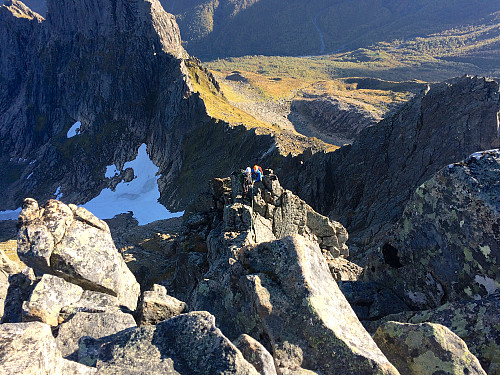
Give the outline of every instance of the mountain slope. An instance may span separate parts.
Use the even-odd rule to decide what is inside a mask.
[[[334,1],[316,0],[305,2],[297,0],[224,1],[204,0],[184,2],[163,0],[164,7],[178,17],[182,35],[187,44],[189,52],[199,57],[208,58],[261,54],[268,55],[307,55],[333,52],[340,50],[351,50],[384,41],[401,40],[423,36],[471,24],[482,24],[484,19],[499,10],[496,1],[453,1],[449,0],[437,2],[427,0],[405,1],[380,0],[376,1],[356,0],[352,1],[338,0]]]
[[[148,156],[159,169],[156,176],[161,202],[172,209],[179,209],[205,186],[199,182],[220,175],[229,174],[234,170],[280,153],[300,153],[305,147],[326,148],[324,144],[290,132],[286,134],[230,105],[220,91],[214,78],[182,49],[178,27],[173,16],[165,12],[157,0],[117,1],[49,0],[46,20],[15,0],[0,7],[0,40],[2,48],[0,63],[0,187],[3,192],[0,201],[0,210],[19,208],[26,195],[41,200],[56,198],[79,204],[87,202],[107,188],[114,190],[120,184],[128,184],[140,171],[129,170],[127,162],[136,159],[140,146],[146,145]]]
[[[350,249],[363,260],[363,250],[375,245],[401,216],[404,206],[415,189],[437,171],[451,163],[460,161],[474,152],[500,147],[498,120],[500,113],[500,90],[497,82],[475,77],[466,76],[434,85],[411,100],[401,109],[375,126],[364,129],[352,145],[343,147],[334,153],[309,155],[305,154],[296,159],[289,158],[282,171],[297,170],[295,175],[284,173],[281,180],[286,187],[296,192],[317,210],[339,220],[350,232]]]

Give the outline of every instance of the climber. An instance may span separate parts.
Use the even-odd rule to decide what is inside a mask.
[[[257,182],[262,181],[263,175],[263,171],[261,167],[257,165],[254,165],[252,172],[252,179],[253,183]]]
[[[240,173],[239,178],[243,191],[243,197],[244,199],[247,195],[249,190],[252,185],[251,167],[247,167],[245,171]]]

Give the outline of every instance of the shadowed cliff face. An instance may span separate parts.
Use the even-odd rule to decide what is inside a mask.
[[[343,223],[351,235],[351,246],[355,257],[356,248],[361,249],[375,244],[402,214],[404,206],[416,188],[438,170],[448,164],[459,161],[476,151],[497,148],[499,144],[499,130],[500,96],[498,83],[480,78],[467,76],[433,86],[416,97],[395,114],[376,125],[363,130],[352,146],[347,146],[334,153],[307,155],[286,162],[286,170],[298,170],[295,176],[288,174],[282,177],[284,185],[297,193],[319,211]]]
[[[12,8],[21,4],[13,0],[11,7],[2,7],[2,34],[6,39],[19,40],[18,35],[24,36],[14,48],[7,47],[8,54],[2,56],[2,67],[18,59],[26,62],[16,67],[16,81],[9,80],[9,70],[2,69],[1,85],[2,101],[0,116],[2,143],[3,183],[14,188],[8,190],[17,193],[4,195],[1,202],[3,207],[32,191],[38,196],[49,196],[59,184],[66,187],[64,194],[80,202],[87,200],[101,188],[105,166],[113,163],[118,166],[133,157],[141,143],[147,143],[154,149],[153,141],[175,144],[174,128],[179,126],[182,108],[197,105],[188,103],[190,94],[188,79],[181,60],[188,56],[181,46],[178,29],[172,16],[164,12],[157,1],[81,1],[70,0],[61,2],[48,1],[49,15],[47,21],[35,16],[27,21],[28,9],[16,16]],[[81,121],[80,134],[68,139],[65,133],[77,121]],[[173,150],[155,158],[159,164],[176,152]]]
[[[32,12],[21,3],[15,0],[0,8],[0,40],[2,44],[0,66],[0,125],[1,149],[0,186],[4,192],[0,200],[0,209],[18,208],[26,195],[40,199],[51,199],[59,186],[65,200],[84,203],[112,183],[105,178],[106,166],[114,164],[120,171],[126,161],[134,159],[141,144],[146,142],[149,156],[159,168],[159,182],[163,203],[178,208],[191,192],[175,185],[182,171],[184,180],[193,181],[186,173],[197,174],[200,170],[182,165],[199,152],[216,154],[225,144],[232,144],[236,150],[243,141],[240,130],[234,131],[208,117],[202,100],[193,92],[185,63],[189,57],[182,47],[178,28],[173,16],[165,12],[157,0],[122,0],[88,1],[78,0],[48,1],[48,15],[46,20]],[[203,141],[204,129],[226,133],[228,139],[207,147]],[[194,131],[203,150],[199,151],[186,144]],[[79,134],[67,138],[68,131],[78,120],[81,124]],[[235,158],[236,162],[263,152],[258,148]],[[226,166],[227,170],[217,170],[212,173],[230,173],[236,166]],[[265,152],[271,146],[268,138],[261,146]],[[188,64],[199,64],[192,59]]]

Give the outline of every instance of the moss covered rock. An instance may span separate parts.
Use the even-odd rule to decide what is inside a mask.
[[[415,375],[435,374],[448,375],[468,375],[477,374],[486,375],[478,360],[468,349],[466,344],[460,338],[447,328],[441,325],[432,323],[408,324],[389,321],[380,326],[375,334],[374,339],[379,347],[402,374]]]
[[[500,150],[477,152],[461,163],[451,164],[441,170],[417,189],[413,197],[406,207],[399,224],[365,268],[365,279],[377,281],[394,290],[409,305],[418,309],[434,308],[447,302],[463,300],[476,300],[492,294],[500,288],[500,274],[498,265],[500,261],[500,178]]]

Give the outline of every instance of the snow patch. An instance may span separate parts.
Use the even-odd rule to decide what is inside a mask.
[[[17,220],[19,215],[21,212],[22,208],[20,207],[19,209],[13,210],[0,211],[0,221],[9,220]]]
[[[54,192],[55,198],[56,200],[60,200],[61,199],[63,195],[60,191],[61,190],[61,186],[57,186],[59,187],[57,188],[55,194]]]
[[[486,156],[490,156],[488,155],[500,157],[500,149],[490,149],[492,150],[488,150],[476,152],[470,155],[469,158],[470,159],[474,158],[477,160],[479,160]]]
[[[33,174],[35,172],[31,172],[26,178],[26,180],[30,179],[30,178]]]
[[[118,175],[118,173],[117,169],[115,165],[109,165],[111,166],[107,166],[106,169],[105,178],[112,178],[117,175]]]
[[[172,213],[158,202],[160,195],[157,182],[159,175],[157,175],[159,169],[150,159],[147,153],[146,145],[142,144],[139,149],[136,159],[125,164],[123,169],[132,168],[136,177],[132,181],[127,183],[123,182],[119,183],[114,191],[108,188],[102,190],[100,195],[82,206],[101,219],[109,219],[119,214],[132,211],[134,216],[138,221],[141,226],[157,220],[165,219],[182,216],[184,212]],[[111,168],[108,167],[106,173],[111,173]]]
[[[67,134],[67,138],[71,138],[81,133],[80,131],[81,123],[80,121],[76,121],[68,131]]]

